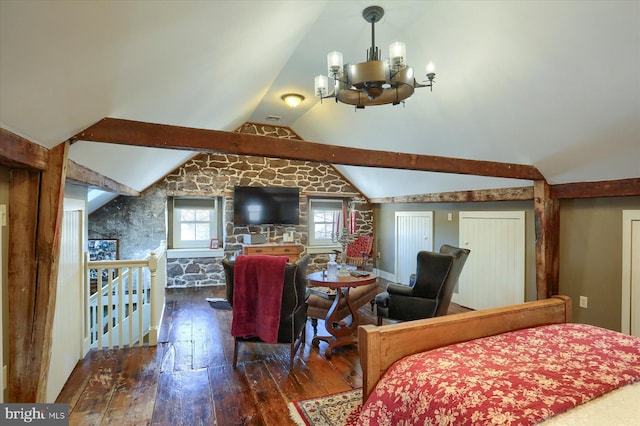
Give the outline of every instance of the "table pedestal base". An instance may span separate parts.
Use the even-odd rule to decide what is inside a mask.
[[[312,345],[319,345],[320,340],[325,342],[329,345],[324,355],[329,358],[333,349],[337,347],[348,345],[357,344],[357,331],[359,324],[359,318],[357,310],[352,303],[349,296],[350,290],[352,288],[358,287],[376,282],[377,277],[372,273],[363,272],[331,278],[328,278],[320,271],[310,274],[308,278],[310,287],[327,287],[336,289],[336,296],[325,318],[325,327],[330,336],[315,336],[312,341]],[[338,307],[344,308],[345,304],[347,306],[351,320],[347,322],[343,313],[339,318]]]
[[[330,358],[333,348],[347,345],[358,344],[356,332],[359,322],[357,310],[352,305],[349,298],[349,293],[350,287],[339,288],[333,303],[327,314],[325,321],[325,327],[331,336],[315,336],[312,341],[312,345],[319,345],[319,341],[324,341],[329,345],[325,352],[325,357]],[[335,317],[339,306],[343,298],[348,307],[351,316],[351,320],[348,324]]]
[[[325,357],[330,358],[333,349],[337,347],[348,345],[357,345],[358,341],[356,335],[350,336],[337,337],[333,336],[315,336],[312,341],[312,345],[316,345],[319,346],[320,340],[329,344],[325,352]]]

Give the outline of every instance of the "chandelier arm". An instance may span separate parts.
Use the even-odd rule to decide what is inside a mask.
[[[425,82],[424,84],[417,82],[414,78],[414,88],[432,87],[434,82],[435,81],[431,80],[427,83]]]
[[[336,97],[336,93],[335,90],[330,93],[326,95],[322,96],[320,96],[320,99],[325,99],[332,98]]]

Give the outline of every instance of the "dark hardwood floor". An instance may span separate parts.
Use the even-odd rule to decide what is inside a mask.
[[[335,349],[330,360],[324,357],[325,342],[312,348],[313,329],[308,321],[306,341],[296,357],[293,371],[289,371],[289,345],[241,344],[237,369],[232,369],[233,339],[230,334],[231,312],[211,309],[205,297],[224,297],[222,286],[200,288],[168,289],[160,342],[157,347],[140,347],[90,352],[76,367],[58,397],[57,402],[70,403],[70,425],[286,425],[293,424],[289,417],[287,402],[362,387],[362,376],[357,347],[349,346]],[[367,305],[360,309],[362,323],[375,323],[375,316]],[[318,334],[326,334],[323,322],[319,321]],[[453,305],[449,313],[466,310]]]

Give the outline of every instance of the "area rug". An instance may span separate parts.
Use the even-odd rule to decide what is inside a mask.
[[[361,408],[362,396],[362,388],[347,391],[305,400],[290,402],[289,407],[291,417],[299,426],[349,426],[356,425]]]

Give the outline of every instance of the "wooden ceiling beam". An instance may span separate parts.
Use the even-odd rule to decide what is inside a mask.
[[[374,204],[399,203],[430,203],[428,202],[439,203],[483,202],[492,201],[512,201],[533,200],[533,187],[517,187],[513,188],[460,191],[426,194],[377,198],[370,199],[370,202]]]
[[[105,118],[69,139],[72,143],[80,140],[159,148],[177,149],[204,152],[217,152],[308,161],[314,161],[331,164],[463,174],[518,179],[536,180],[545,179],[534,166],[525,165],[393,152],[343,147],[310,142],[304,142],[252,134],[191,128],[111,118]]]
[[[559,199],[582,198],[615,197],[613,196],[636,196],[640,195],[640,178],[632,178],[628,179],[616,180],[609,181],[587,182],[551,185],[551,193],[553,197]]]
[[[49,160],[49,150],[41,145],[36,144],[5,129],[0,128],[0,165],[12,168],[26,168],[44,171],[48,168]]]
[[[102,189],[106,191],[129,196],[140,196],[140,192],[136,190],[107,177],[84,166],[79,164],[72,160],[68,160],[67,169],[67,180]]]

